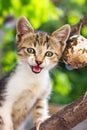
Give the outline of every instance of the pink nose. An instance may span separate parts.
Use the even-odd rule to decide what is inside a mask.
[[[42,61],[36,61],[37,65],[43,64],[42,63]]]

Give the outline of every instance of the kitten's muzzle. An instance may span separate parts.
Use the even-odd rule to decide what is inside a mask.
[[[33,72],[37,74],[40,73],[43,68],[44,67],[40,67],[40,66],[42,63],[42,61],[35,61],[36,63],[36,65],[30,65],[28,62],[28,64],[30,67],[32,71]]]

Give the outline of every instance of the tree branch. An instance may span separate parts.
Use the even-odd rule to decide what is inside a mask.
[[[85,15],[76,25],[72,26],[71,30],[70,37],[76,34],[80,33],[81,28],[86,25],[87,25],[87,15]]]
[[[65,107],[61,110],[55,114],[50,118],[43,123],[41,125],[39,130],[69,130],[75,126],[82,121],[86,119],[87,119],[87,91],[84,95],[84,96],[81,97],[77,100],[71,104]],[[36,130],[35,126],[34,128],[30,129],[32,130]]]

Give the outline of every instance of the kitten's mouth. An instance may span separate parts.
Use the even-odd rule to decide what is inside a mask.
[[[35,73],[40,73],[42,69],[40,66],[31,66],[32,71]]]

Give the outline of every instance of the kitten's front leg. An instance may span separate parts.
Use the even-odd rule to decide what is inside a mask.
[[[0,117],[1,121],[0,126],[0,130],[13,130],[13,125],[11,116],[11,112],[6,108],[2,108],[4,107],[0,108]]]
[[[4,120],[3,119],[4,125],[3,130],[14,130],[13,127],[13,125],[11,117],[6,114],[5,118],[3,118]]]
[[[39,130],[39,128],[40,124],[50,117],[48,113],[48,100],[46,99],[39,99],[36,104],[34,110],[34,121],[36,125],[37,129],[38,130]]]

